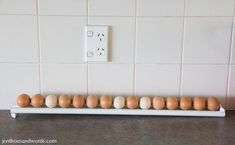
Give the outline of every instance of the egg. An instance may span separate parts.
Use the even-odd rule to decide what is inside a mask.
[[[178,108],[178,101],[176,97],[167,97],[166,102],[166,107],[170,110],[174,110]]]
[[[101,96],[100,99],[100,106],[105,109],[110,108],[112,105],[112,97],[110,96]]]
[[[44,96],[41,95],[41,94],[37,94],[33,96],[32,95],[31,101],[31,105],[36,108],[42,107],[44,104]]]
[[[160,110],[164,108],[165,106],[165,102],[164,98],[163,98],[159,96],[155,96],[152,101],[153,107],[155,109]]]
[[[195,110],[204,110],[206,107],[206,102],[205,98],[201,97],[194,97],[193,102],[193,106]]]
[[[139,102],[138,101],[138,97],[136,96],[128,96],[126,101],[127,107],[127,108],[132,109],[134,109],[138,107]]]
[[[116,109],[122,109],[125,105],[125,98],[122,96],[117,96],[114,98],[113,105]]]
[[[58,102],[58,99],[56,95],[48,95],[45,100],[45,103],[47,107],[52,108],[56,107]]]
[[[215,97],[208,97],[207,102],[207,106],[208,110],[213,111],[215,111],[219,110],[220,106],[219,100]]]
[[[25,94],[21,94],[17,97],[17,101],[16,101],[19,106],[23,108],[29,106],[30,102],[30,98],[29,95]]]
[[[151,106],[151,99],[149,97],[145,96],[143,97],[141,97],[140,102],[140,108],[143,109],[149,109]]]
[[[90,108],[96,108],[98,104],[98,97],[96,96],[88,96],[86,100],[87,107]]]
[[[67,108],[70,107],[71,103],[71,99],[70,96],[66,95],[61,95],[59,98],[59,106],[63,108]]]
[[[80,95],[75,95],[73,98],[73,106],[76,108],[82,108],[84,106],[85,102],[85,97]]]
[[[180,108],[183,110],[187,110],[191,109],[192,105],[192,102],[190,98],[188,97],[181,97],[180,100]]]

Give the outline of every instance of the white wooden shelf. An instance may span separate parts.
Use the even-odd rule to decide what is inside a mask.
[[[146,110],[140,109],[116,109],[114,108],[108,109],[94,108],[96,109],[82,108],[55,108],[45,108],[47,107],[39,108],[28,107],[26,108],[20,108],[20,107],[16,105],[12,107],[10,111],[13,118],[17,118],[17,114],[84,114],[103,115],[143,115],[162,116],[189,116],[208,117],[225,117],[225,111],[223,107],[221,105],[220,110],[216,111],[210,111],[206,110],[202,111],[188,110],[187,111],[181,110],[160,110],[150,109]]]

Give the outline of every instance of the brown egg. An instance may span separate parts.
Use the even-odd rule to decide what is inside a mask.
[[[43,96],[40,94],[34,94],[36,95],[32,96],[31,101],[31,105],[34,107],[38,108],[43,106],[44,104],[44,96]]]
[[[17,99],[17,104],[21,107],[25,107],[29,106],[30,102],[30,98],[29,95],[25,94],[22,94],[18,96]]]
[[[105,109],[110,108],[112,105],[112,97],[110,96],[101,96],[100,99],[100,106]]]
[[[86,100],[87,107],[90,108],[96,108],[98,104],[98,97],[96,96],[88,96]]]
[[[136,96],[128,96],[126,102],[127,106],[128,107],[126,108],[133,109],[137,108],[139,103],[138,102],[138,97]]]
[[[208,110],[212,111],[216,111],[219,110],[220,106],[219,100],[215,97],[209,97],[207,100],[207,104]]]
[[[76,108],[82,108],[84,106],[85,102],[85,97],[80,95],[75,95],[73,98],[73,106]]]
[[[163,98],[159,96],[155,96],[152,101],[153,107],[155,109],[160,110],[164,108],[165,106],[165,102],[164,98]]]
[[[193,102],[193,106],[195,110],[204,110],[206,107],[206,99],[202,97],[194,97]]]
[[[166,101],[166,105],[167,109],[172,110],[174,110],[178,108],[178,101],[176,97],[167,97]]]
[[[63,108],[67,108],[70,107],[71,103],[71,99],[70,96],[66,95],[61,95],[59,98],[59,106]]]
[[[183,110],[187,110],[191,109],[192,105],[192,102],[190,98],[188,97],[184,97],[180,98],[180,108]]]

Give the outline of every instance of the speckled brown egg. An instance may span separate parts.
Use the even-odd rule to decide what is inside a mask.
[[[85,97],[80,95],[75,95],[73,98],[73,106],[76,108],[82,108],[84,106],[85,102]]]
[[[138,106],[139,102],[138,101],[138,97],[136,96],[128,96],[126,100],[127,108],[132,109],[136,109]]]
[[[166,101],[166,105],[167,109],[172,110],[174,110],[178,108],[178,101],[176,97],[167,97]]]
[[[44,104],[44,96],[40,94],[34,94],[36,95],[32,96],[31,101],[31,105],[36,108],[42,107]]]
[[[105,109],[110,108],[112,105],[112,97],[110,96],[101,96],[100,99],[100,106]]]
[[[192,102],[190,98],[188,97],[181,97],[180,100],[180,108],[183,110],[187,110],[191,109],[192,105]]]
[[[164,98],[159,96],[155,96],[152,101],[153,107],[155,109],[160,110],[164,108],[165,106],[165,102]]]
[[[61,95],[59,98],[59,106],[63,108],[67,108],[70,107],[71,103],[71,99],[70,96],[66,95]]]
[[[194,97],[193,102],[193,106],[195,110],[200,110],[198,111],[202,110],[205,110],[206,106],[206,99],[202,97]]]
[[[30,96],[26,94],[22,94],[18,96],[17,99],[17,104],[21,107],[23,108],[29,106],[31,99],[30,101]]]
[[[208,110],[213,111],[215,111],[219,110],[220,106],[219,100],[215,97],[208,97],[207,102],[207,106]]]
[[[88,96],[86,100],[87,107],[90,108],[96,108],[98,104],[98,97],[96,96]]]

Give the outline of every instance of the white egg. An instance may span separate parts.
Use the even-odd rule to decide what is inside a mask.
[[[145,109],[149,109],[151,106],[151,99],[150,98],[145,96],[144,98],[143,96],[140,100],[140,108]]]
[[[53,95],[48,95],[46,98],[46,99],[45,103],[47,107],[52,108],[56,107],[57,103],[58,103],[58,99],[57,96]]]
[[[117,96],[114,98],[113,105],[116,109],[120,109],[124,107],[125,105],[125,98],[122,96]]]

